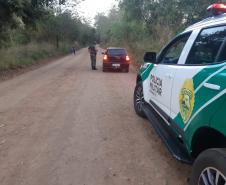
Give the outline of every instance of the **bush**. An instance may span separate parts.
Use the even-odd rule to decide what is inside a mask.
[[[69,47],[64,44],[60,44],[63,46],[58,49],[57,49],[52,45],[48,43],[28,43],[30,44],[16,46],[5,49],[1,49],[0,52],[1,59],[0,62],[0,71],[4,70],[20,68],[24,68],[25,67],[36,63],[41,60],[49,57],[58,55],[63,54],[69,51]]]

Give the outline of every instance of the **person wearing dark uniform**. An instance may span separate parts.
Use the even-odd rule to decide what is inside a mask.
[[[97,48],[96,50],[95,45],[92,45],[88,47],[88,50],[90,54],[91,64],[92,71],[93,70],[97,70],[96,65],[96,60]]]
[[[72,50],[73,54],[76,55],[76,49],[73,45]]]

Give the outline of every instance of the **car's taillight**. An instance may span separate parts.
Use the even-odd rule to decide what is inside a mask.
[[[103,58],[104,61],[107,61],[108,57],[106,54],[105,54]]]
[[[126,57],[126,61],[130,61],[130,59],[128,55]]]

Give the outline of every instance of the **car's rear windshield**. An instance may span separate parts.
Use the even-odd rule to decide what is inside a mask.
[[[126,55],[126,50],[124,49],[108,49],[108,54],[112,56],[119,55]]]

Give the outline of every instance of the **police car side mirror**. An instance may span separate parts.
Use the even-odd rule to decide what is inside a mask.
[[[107,53],[105,52],[100,53],[103,55],[104,55]]]
[[[157,59],[157,54],[154,52],[147,52],[144,54],[144,58],[142,59],[144,59],[144,63],[155,63],[153,64],[157,63],[156,57]]]

